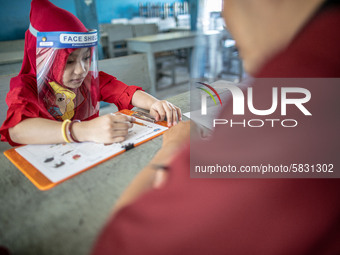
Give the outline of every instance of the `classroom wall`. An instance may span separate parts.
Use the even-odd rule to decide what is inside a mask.
[[[1,0],[0,17],[0,24],[2,25],[0,31],[0,41],[22,39],[24,38],[24,34],[29,25],[30,0]],[[167,3],[182,2],[185,0],[148,0],[144,1],[130,0],[119,1],[113,0],[92,0],[96,1],[97,15],[99,23],[110,23],[112,18],[126,18],[130,19],[134,16],[138,15],[138,3],[140,2],[144,3],[148,2],[153,3]],[[75,2],[71,0],[49,0],[53,3],[58,6],[71,12],[76,15],[76,9]]]
[[[139,16],[139,11],[138,4],[141,3],[145,4],[146,3],[167,3],[171,4],[175,2],[184,2],[184,0],[144,0],[146,1],[134,0],[115,1],[109,0],[101,0],[97,2],[97,7],[98,23],[110,23],[111,19],[116,18],[126,18],[130,19],[134,16]]]
[[[24,39],[24,35],[29,26],[30,0],[1,0],[0,17],[0,22],[1,26],[0,33],[0,41],[13,40],[20,39]],[[62,8],[66,9],[71,12],[75,14],[76,12],[75,6],[73,1],[67,0],[49,0],[53,3]]]
[[[30,1],[24,0],[13,0],[9,1],[1,0],[0,17],[0,22],[1,26],[0,33],[0,41],[6,40],[23,39],[25,30],[28,28],[29,22],[28,22],[30,6]]]

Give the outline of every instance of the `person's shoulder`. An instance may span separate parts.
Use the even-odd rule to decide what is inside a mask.
[[[273,78],[277,77],[281,78],[318,77],[339,77],[340,73],[339,66],[340,47],[337,46],[340,44],[340,35],[337,30],[340,25],[340,5],[331,5],[333,6],[323,7],[313,15],[307,23],[300,30],[293,39],[290,44],[275,55],[264,65],[255,77],[269,77]]]

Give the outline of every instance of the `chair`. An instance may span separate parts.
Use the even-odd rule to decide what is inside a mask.
[[[0,42],[0,74],[6,74],[1,70],[4,65],[16,65],[22,63],[23,58],[24,54],[24,46],[25,42],[24,38],[19,40],[3,41]]]
[[[25,41],[24,39],[19,39],[19,40],[1,41],[0,44],[0,53],[5,52],[9,52],[24,51],[24,47]]]
[[[103,24],[99,24],[99,31],[102,35],[102,33],[107,33],[108,28],[114,25],[110,23],[101,23]]]
[[[177,27],[190,27],[190,24],[191,18],[190,14],[181,14],[183,15],[179,15],[176,17],[177,21]]]
[[[111,19],[111,24],[128,24],[128,19],[124,18],[120,18],[122,19]]]
[[[174,17],[170,17],[160,20],[158,26],[159,24],[159,31],[163,32],[168,31],[172,28],[175,28],[176,26],[176,21]]]
[[[145,24],[149,24],[152,23],[157,24],[158,27],[158,24],[161,19],[162,18],[156,17],[146,17],[145,20]]]
[[[133,17],[133,18],[129,20],[129,24],[144,24],[145,22],[145,18],[143,17]]]
[[[145,91],[149,92],[151,88],[151,79],[149,74],[148,63],[147,59],[146,54],[135,54],[131,55],[125,56],[120,57],[107,59],[98,61],[98,70],[103,71],[114,76],[119,80],[129,85],[135,85],[143,87]]]
[[[21,71],[22,63],[22,59],[21,57],[21,62],[19,62],[3,64],[0,63],[0,76],[4,75],[15,74],[19,73],[20,69]],[[2,54],[0,52],[0,58]]]
[[[117,56],[121,56],[128,55],[127,44],[125,40],[125,39],[133,37],[133,30],[132,25],[122,25],[116,24],[118,25],[114,25],[107,28],[108,42],[108,54],[110,58],[116,57]]]
[[[156,34],[158,33],[158,26],[155,24],[152,23],[148,24],[137,24],[133,25],[133,33],[134,37],[149,35]]]
[[[149,73],[147,58],[145,54],[135,54],[131,55],[114,58],[108,59],[98,61],[98,69],[116,77],[119,80],[129,85],[134,85],[142,87],[146,92],[150,92],[151,88],[151,79]],[[114,104],[110,104],[105,102],[100,102],[100,116],[108,113],[117,111],[118,109]]]
[[[1,75],[0,78],[0,124],[1,126],[6,117],[8,108],[6,103],[5,100],[7,94],[9,90],[10,79],[18,74],[11,74],[9,75]]]

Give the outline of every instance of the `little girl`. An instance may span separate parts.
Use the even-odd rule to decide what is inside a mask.
[[[31,0],[30,27],[25,36],[25,53],[21,71],[18,76],[11,79],[9,92],[6,99],[8,106],[7,118],[0,129],[1,141],[8,141],[11,145],[26,144],[42,144],[91,141],[101,143],[110,143],[123,141],[132,125],[134,118],[118,114],[109,114],[99,117],[99,101],[103,101],[116,104],[119,110],[133,108],[134,106],[149,110],[151,115],[158,121],[167,118],[168,126],[176,125],[181,119],[181,109],[164,100],[161,101],[142,91],[141,87],[127,85],[119,81],[114,77],[103,72],[97,72],[97,67],[95,46],[97,42],[97,33],[89,30],[72,14],[55,6],[47,0]]]

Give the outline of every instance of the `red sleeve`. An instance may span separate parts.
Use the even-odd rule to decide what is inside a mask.
[[[10,137],[8,129],[16,125],[23,120],[29,118],[33,118],[40,117],[53,120],[53,118],[47,111],[44,107],[39,104],[37,97],[37,92],[36,87],[35,78],[28,75],[21,75],[11,79],[10,91],[8,93],[6,97],[6,102],[8,106],[7,116],[5,120],[0,129],[1,141],[6,142],[13,146],[20,145],[13,142]]]
[[[132,97],[136,90],[142,90],[142,88],[137,86],[129,86],[122,82],[118,80],[114,77],[104,72],[99,72],[100,96],[100,101],[104,101],[109,103],[113,103],[117,106],[119,110],[126,109],[131,109],[134,107],[131,103]]]

